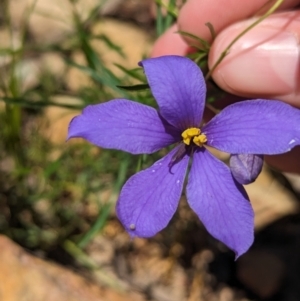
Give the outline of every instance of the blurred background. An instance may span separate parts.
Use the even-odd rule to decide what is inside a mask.
[[[124,300],[189,301],[203,300],[220,301],[273,300],[300,301],[300,216],[299,211],[300,179],[297,175],[279,173],[266,166],[256,182],[246,187],[255,211],[256,241],[250,250],[235,262],[233,252],[207,234],[201,223],[187,205],[183,195],[179,210],[167,228],[151,239],[130,239],[116,218],[114,208],[119,190],[129,176],[157,160],[163,153],[146,156],[133,156],[122,152],[103,150],[78,139],[66,142],[68,124],[87,104],[100,103],[118,97],[130,99],[156,106],[149,90],[143,88],[146,81],[138,62],[149,55],[154,40],[176,21],[176,13],[184,1],[120,0],[0,0],[0,247],[0,301],[83,301],[87,300],[120,301]],[[228,155],[219,153],[219,157],[225,161]],[[214,89],[211,96],[217,93]]]

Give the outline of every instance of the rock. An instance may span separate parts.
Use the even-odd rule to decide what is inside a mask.
[[[97,0],[78,0],[73,7],[72,1],[66,0],[37,0],[34,7],[33,5],[36,0],[12,0],[8,2],[9,4],[9,11],[14,28],[21,30],[25,19],[30,10],[32,11],[29,17],[29,22],[28,24],[30,33],[36,42],[43,44],[47,44],[61,40],[69,33],[75,29],[73,22],[74,7],[78,13],[79,11],[81,19],[84,20],[88,16],[92,9],[96,7],[100,2]]]
[[[59,79],[63,77],[66,67],[64,60],[60,54],[53,52],[47,52],[40,57],[40,64],[39,69],[40,73],[44,73],[48,73]]]
[[[39,60],[37,59],[24,59],[26,60],[19,61],[16,66],[15,71],[16,76],[19,82],[19,86],[21,91],[25,91],[38,85],[39,83]]]
[[[138,67],[137,63],[149,52],[152,44],[148,34],[136,26],[128,23],[107,18],[100,21],[94,26],[93,31],[94,35],[100,35],[102,34],[108,37],[112,42],[121,47],[121,48],[124,53],[125,57],[121,57],[117,52],[113,51],[101,40],[94,40],[93,45],[97,51],[101,54],[105,65],[113,72],[121,72],[114,64],[117,63],[122,65],[127,68],[136,68]]]
[[[122,0],[112,0],[104,2],[101,8],[101,14],[103,15],[107,15],[112,13],[116,10],[117,10],[120,5],[125,1]]]
[[[43,44],[47,44],[60,41],[68,34],[75,30],[74,17],[74,12],[78,13],[81,20],[86,20],[90,14],[94,9],[98,9],[99,15],[107,15],[119,10],[124,14],[124,9],[122,6],[122,0],[111,0],[107,1],[91,0],[79,0],[75,1],[65,0],[37,0],[9,0],[9,14],[10,14],[13,26],[17,31],[21,31],[27,17],[29,16],[29,20],[28,25],[30,33],[36,42]],[[142,8],[146,7],[146,11],[144,8],[143,15],[139,9],[135,13],[137,21],[149,16],[147,9],[151,0],[148,0],[146,4],[145,1],[137,1],[132,5],[136,8],[139,3]]]
[[[136,0],[121,1],[119,0],[112,0],[108,1],[111,2],[110,8],[107,2],[107,8],[103,7],[102,14],[114,17],[114,18],[119,19],[126,21],[133,22],[146,29],[153,31],[154,26],[154,14],[152,13],[153,7],[156,12],[156,3],[152,0],[142,0],[144,1]],[[114,7],[111,5],[115,4]]]
[[[2,235],[0,239],[0,298],[4,301],[100,301],[143,301],[142,296],[130,292],[122,293],[98,286],[84,278],[74,272],[53,263],[32,256],[6,237]]]
[[[293,173],[289,173],[285,172],[287,173],[283,173],[284,175],[287,179],[293,188],[297,193],[300,193],[300,175],[298,174]]]
[[[244,186],[248,194],[255,213],[255,226],[257,230],[258,230],[283,217],[292,214],[296,214],[299,210],[298,202],[295,196],[276,179],[270,173],[265,167],[255,182],[249,185]]]
[[[41,129],[41,134],[55,144],[62,144],[66,141],[68,129],[68,125],[72,118],[79,114],[80,114],[80,110],[71,110],[67,108],[52,106],[50,106],[45,109]],[[80,105],[81,103],[80,99],[73,97],[66,96],[62,95],[58,95],[50,99],[54,102],[62,104],[76,105]]]
[[[66,75],[65,83],[68,88],[72,91],[78,92],[78,91],[84,87],[91,87],[92,85],[92,81],[90,77],[85,73],[81,70],[75,67],[71,67],[68,71]],[[78,51],[78,52],[73,53],[71,60],[75,62],[76,64],[86,66],[87,64],[85,59],[84,54]]]

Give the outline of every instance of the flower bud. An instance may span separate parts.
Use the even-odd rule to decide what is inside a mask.
[[[241,184],[249,184],[255,181],[262,169],[263,163],[263,155],[241,154],[235,154],[231,155],[229,163],[232,174],[235,179]]]

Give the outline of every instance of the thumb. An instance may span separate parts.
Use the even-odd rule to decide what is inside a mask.
[[[300,26],[300,11],[287,12],[275,14],[266,19],[248,32],[243,36],[230,48],[229,52],[224,59],[213,72],[212,76],[216,83],[223,89],[233,94],[245,97],[277,99],[284,101],[300,108],[300,60],[299,56]],[[214,64],[225,49],[233,39],[247,27],[254,22],[255,18],[250,20],[241,22],[234,24],[227,28],[218,35],[212,46],[209,57],[209,67],[212,68]]]

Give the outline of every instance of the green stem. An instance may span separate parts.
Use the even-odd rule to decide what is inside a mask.
[[[178,16],[178,10],[176,8],[176,1],[174,0],[170,0],[170,3],[168,5],[163,2],[162,0],[155,0],[155,3],[160,6],[165,8],[166,9],[168,14],[172,16],[172,17],[176,19]]]
[[[112,206],[112,202],[108,202],[110,203],[105,204],[102,206],[96,221],[95,222],[92,226],[84,235],[77,245],[79,249],[84,249],[93,238],[102,230],[106,223],[110,213]]]
[[[207,74],[205,78],[206,80],[207,81],[216,68],[218,66],[228,53],[230,49],[240,38],[257,25],[265,19],[270,15],[282,4],[284,0],[277,0],[273,6],[262,16],[259,18],[248,27],[244,30],[231,41],[230,43],[221,54],[217,61],[216,62]]]
[[[97,219],[90,229],[87,231],[78,243],[77,246],[81,249],[85,248],[88,244],[104,227],[109,217],[110,212],[113,204],[113,200],[115,196],[115,194],[113,193],[112,194],[107,203],[101,206],[101,209],[97,218]],[[125,181],[126,179],[127,172],[130,162],[130,160],[123,160],[121,163],[116,181],[113,190],[113,192],[118,192],[120,191],[121,187]]]
[[[161,6],[158,4],[156,4],[156,10],[157,14],[156,19],[156,34],[158,38],[163,32],[163,17],[161,9]]]
[[[175,6],[176,5],[175,0],[170,0],[169,3],[168,8],[168,12],[165,18],[164,30],[167,30],[172,24],[175,20],[176,18],[171,12],[170,14],[171,10],[174,10]]]

